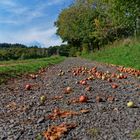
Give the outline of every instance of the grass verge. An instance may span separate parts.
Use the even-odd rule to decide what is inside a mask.
[[[140,129],[138,129],[132,132],[132,137],[136,140],[140,140]]]
[[[50,65],[56,64],[64,60],[65,58],[63,57],[56,56],[52,57],[46,58],[35,59],[23,60],[19,61],[21,60],[13,61],[6,61],[0,62],[0,84],[5,82],[9,79],[11,78],[15,78],[23,74],[27,74],[36,72],[41,68],[46,67]]]
[[[136,69],[140,69],[140,43],[138,42],[134,42],[133,40],[131,41],[132,40],[126,41],[128,40],[124,41],[126,40],[122,41],[121,41],[110,46],[106,47],[105,48],[100,50],[101,51],[97,51],[93,53],[87,54],[83,56],[82,57],[93,60],[101,62],[113,64],[120,65],[127,67],[131,67]]]

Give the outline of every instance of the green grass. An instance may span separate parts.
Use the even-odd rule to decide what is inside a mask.
[[[124,41],[126,40],[122,41],[121,41],[117,43],[114,43],[114,44],[104,48],[104,49],[99,50],[101,51],[96,51],[96,52],[84,55],[83,57],[86,58],[97,61],[101,62],[114,64],[119,65],[121,65],[127,67],[131,67],[136,69],[140,69],[140,43],[133,40],[127,41],[128,40]]]
[[[136,140],[140,140],[140,129],[138,129],[136,130],[131,133],[133,138]]]
[[[90,134],[93,138],[94,139],[98,138],[97,137],[100,133],[99,129],[95,128],[90,128],[92,129],[88,130],[88,134]]]
[[[50,65],[56,64],[64,60],[65,58],[63,57],[56,56],[52,57],[46,58],[35,59],[23,60],[19,61],[21,60],[13,61],[6,61],[0,62],[0,84],[5,82],[9,79],[12,78],[17,77],[23,74],[27,74],[36,72],[41,68],[46,67]]]

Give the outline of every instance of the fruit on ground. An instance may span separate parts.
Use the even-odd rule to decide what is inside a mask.
[[[40,101],[43,103],[44,103],[46,99],[46,95],[45,97],[44,95],[40,97]]]
[[[134,107],[134,102],[130,101],[127,103],[127,107],[131,107],[129,108]]]
[[[72,88],[71,87],[67,87],[65,90],[65,94],[68,94],[72,92]]]
[[[79,97],[79,102],[83,102],[81,103],[86,102],[87,102],[87,98],[88,100],[87,96],[82,95],[82,96]]]
[[[30,84],[26,84],[25,88],[26,90],[30,90],[31,89],[31,85]]]
[[[116,84],[112,84],[112,88],[115,89],[119,86]]]
[[[91,91],[92,87],[88,86],[86,87],[86,91]]]
[[[88,83],[84,80],[82,81],[81,82],[82,85],[86,85]]]

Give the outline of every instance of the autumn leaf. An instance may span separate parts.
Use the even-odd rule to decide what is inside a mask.
[[[63,123],[57,126],[52,126],[49,128],[48,129],[48,130],[43,133],[43,134],[46,139],[47,140],[60,140],[61,136],[70,130],[76,127],[76,124],[67,124]]]
[[[79,111],[82,113],[89,113],[91,111],[87,109],[83,109]]]
[[[59,117],[65,118],[69,116],[76,115],[78,115],[78,113],[73,111],[63,111],[58,109],[54,109],[52,113],[48,116],[50,119],[54,120]]]

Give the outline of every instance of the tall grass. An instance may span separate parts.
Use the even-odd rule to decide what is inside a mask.
[[[126,39],[117,42],[113,42],[115,43],[104,48],[99,51],[82,56],[84,57],[93,60],[101,62],[114,64],[119,65],[121,65],[127,67],[131,67],[136,69],[140,69],[140,41],[132,39]]]

